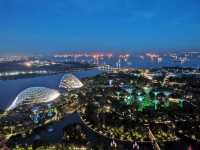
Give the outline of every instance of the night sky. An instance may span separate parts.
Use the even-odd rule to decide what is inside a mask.
[[[0,0],[0,53],[17,52],[43,53],[52,52],[58,50],[94,50],[98,49],[107,50],[129,50],[138,51],[150,49],[164,50],[173,49],[178,50],[188,48],[200,49],[200,0]]]

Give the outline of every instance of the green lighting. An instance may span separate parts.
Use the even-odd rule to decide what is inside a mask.
[[[148,86],[144,86],[146,87],[143,87],[143,89],[146,95],[150,95],[149,94],[152,88]]]
[[[169,107],[170,104],[168,100],[166,100],[164,104],[165,109],[166,108]]]
[[[130,95],[132,94],[133,90],[132,88],[128,88],[127,91]]]
[[[138,111],[142,112],[144,108],[143,102],[142,104],[141,102],[138,106],[137,111]]]
[[[182,98],[181,100],[180,98],[179,103],[180,108],[183,108],[183,104],[184,100]]]
[[[121,99],[120,98],[120,92],[118,91],[116,92],[117,96],[117,100]]]
[[[151,102],[149,98],[147,97],[145,97],[143,103],[144,107],[148,107],[151,106]]]
[[[154,110],[157,110],[158,105],[159,101],[156,99],[154,99],[153,102],[154,106]]]
[[[157,91],[155,91],[154,94],[156,96],[160,93]]]
[[[139,102],[142,102],[144,98],[143,96],[138,96],[137,99]]]
[[[132,100],[133,100],[131,95],[129,96],[125,96],[125,99],[124,100],[127,105],[131,105],[132,104]]]

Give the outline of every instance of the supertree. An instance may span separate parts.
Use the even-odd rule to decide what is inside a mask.
[[[154,99],[153,102],[154,106],[154,110],[158,110],[157,109],[159,102],[157,99]]]
[[[181,98],[179,101],[179,104],[180,108],[183,108],[183,105],[184,99]]]
[[[144,103],[143,105],[144,102],[143,103],[144,100],[144,96],[140,96],[142,95],[138,96],[137,97],[138,107],[138,111],[142,111],[144,106]]]
[[[118,91],[116,92],[117,96],[117,100],[121,99],[120,98],[120,92]]]
[[[171,94],[172,93],[168,91],[164,91],[163,94],[164,94],[166,98],[165,102],[164,106],[165,104],[165,107],[168,107],[169,105],[169,100],[168,99]]]
[[[152,88],[148,86],[144,86],[146,87],[143,87],[143,89],[146,95],[149,95],[150,91],[151,93]]]

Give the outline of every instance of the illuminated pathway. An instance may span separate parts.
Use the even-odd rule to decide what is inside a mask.
[[[153,145],[154,150],[161,150],[157,142],[156,143],[156,139],[150,129],[148,129],[149,131],[148,130],[149,134],[149,137]]]

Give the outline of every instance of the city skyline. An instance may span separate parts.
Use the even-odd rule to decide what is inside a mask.
[[[2,0],[0,3],[0,16],[1,20],[0,31],[0,54],[5,53],[44,53],[67,50],[79,50],[83,49],[88,51],[95,50],[130,51],[140,52],[146,50],[154,50],[162,51],[166,50],[199,49],[200,31],[200,12],[199,14],[200,4],[197,0],[187,1],[176,0],[172,1],[161,1],[155,0],[151,1],[145,0],[141,1],[137,0],[126,0],[92,1],[88,0],[83,2],[79,0],[40,1],[36,0],[24,1],[25,0],[13,1]]]
[[[24,149],[31,150],[41,150],[45,149],[58,150],[79,150],[93,149],[98,150],[174,150],[181,149],[194,150],[200,150],[200,13],[200,0],[0,0],[0,137],[0,150],[20,150]]]

